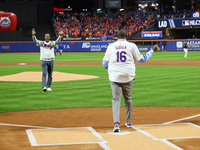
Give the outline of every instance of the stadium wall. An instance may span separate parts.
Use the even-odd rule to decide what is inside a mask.
[[[188,43],[188,50],[193,51],[191,50],[200,51],[200,40],[154,40],[148,41],[138,40],[136,41],[129,41],[136,43],[140,51],[149,51],[154,44],[159,44],[159,50],[175,51],[179,51],[183,50],[183,45],[184,41],[187,41]],[[63,49],[64,52],[105,52],[109,44],[110,44],[114,41],[105,42],[107,41],[102,42],[98,41],[69,41],[71,42],[62,41]],[[39,52],[40,50],[39,46],[37,46],[34,42],[30,41],[31,42],[0,42],[0,52],[4,53],[5,52]],[[58,47],[55,47],[55,49],[58,49]]]

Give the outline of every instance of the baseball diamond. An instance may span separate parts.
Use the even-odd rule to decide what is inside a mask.
[[[165,1],[159,0],[53,0],[0,0],[0,150],[200,150],[200,18],[200,0],[171,0]]]
[[[98,107],[94,108],[78,108],[58,109],[40,110],[28,111],[10,112],[0,113],[0,131],[2,134],[0,138],[1,148],[9,150],[14,149],[36,149],[40,150],[51,149],[85,149],[89,150],[95,149],[99,150],[106,149],[134,149],[149,149],[150,146],[153,149],[174,149],[195,150],[199,149],[200,137],[200,111],[199,107],[133,107],[133,124],[131,128],[126,128],[126,126],[122,124],[120,133],[112,134],[113,123],[112,122],[112,109],[109,107]],[[175,65],[190,66],[194,64],[199,66],[199,61],[194,61],[190,60],[186,61],[156,61],[150,60],[146,65],[153,66],[159,64],[164,66],[167,65]],[[62,65],[72,65],[76,66],[85,65],[101,65],[99,61],[94,62],[90,61],[91,62],[63,62]],[[125,107],[121,107],[120,117],[122,122],[126,123],[125,112]],[[27,66],[40,65],[38,62],[26,62]],[[0,63],[1,66],[17,65],[20,63]],[[59,64],[62,62],[60,62],[54,62]]]

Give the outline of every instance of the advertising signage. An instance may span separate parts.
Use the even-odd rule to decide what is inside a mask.
[[[184,41],[167,41],[166,44],[167,49],[165,50],[170,51],[183,51],[184,47]],[[189,40],[188,42],[187,40],[188,50],[191,51],[199,51],[200,49],[200,40]]]
[[[66,52],[105,52],[107,48],[110,44],[114,42],[115,41],[106,42],[94,41],[96,42],[88,41],[80,42],[72,41],[68,42],[62,41],[63,51]],[[38,46],[33,42],[15,42],[7,43],[0,42],[0,52],[38,52],[40,51],[40,47]],[[152,44],[152,45],[145,46],[144,44],[137,47],[141,51],[148,51],[152,49],[153,43]],[[58,45],[54,47],[54,50],[59,50],[59,46]]]
[[[142,31],[141,33],[141,37],[144,38],[158,38],[162,37],[162,31]]]
[[[186,18],[184,19],[167,19],[157,20],[157,27],[160,28],[170,28],[185,27],[200,27],[200,18],[189,18],[191,19]]]
[[[197,12],[191,12],[191,17],[195,18],[199,18],[200,17],[199,12],[200,11],[195,11]]]
[[[121,0],[105,0],[105,7],[108,8],[121,8]]]

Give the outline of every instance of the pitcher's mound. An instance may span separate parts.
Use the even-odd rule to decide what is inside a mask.
[[[18,81],[35,82],[41,82],[42,80],[42,72],[24,72],[20,73],[11,75],[2,76],[0,77],[0,81]],[[97,76],[88,75],[74,74],[58,72],[54,71],[53,74],[53,79],[54,83],[56,81],[64,81],[81,80],[91,79],[100,78]]]

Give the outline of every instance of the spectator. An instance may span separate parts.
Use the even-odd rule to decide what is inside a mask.
[[[83,13],[77,14],[79,13],[55,13],[53,16],[54,27],[57,33],[61,30],[65,33],[64,37],[65,36],[69,37],[94,36],[98,37],[108,35],[112,35],[117,36],[117,31],[122,28],[123,28],[128,31],[127,32],[127,36],[131,36],[135,34],[137,32],[143,30],[143,29],[148,27],[153,21],[155,21],[156,16],[152,15],[144,15],[139,16],[134,12],[128,11],[130,12],[123,12],[107,14],[94,14],[87,12],[88,13]]]

